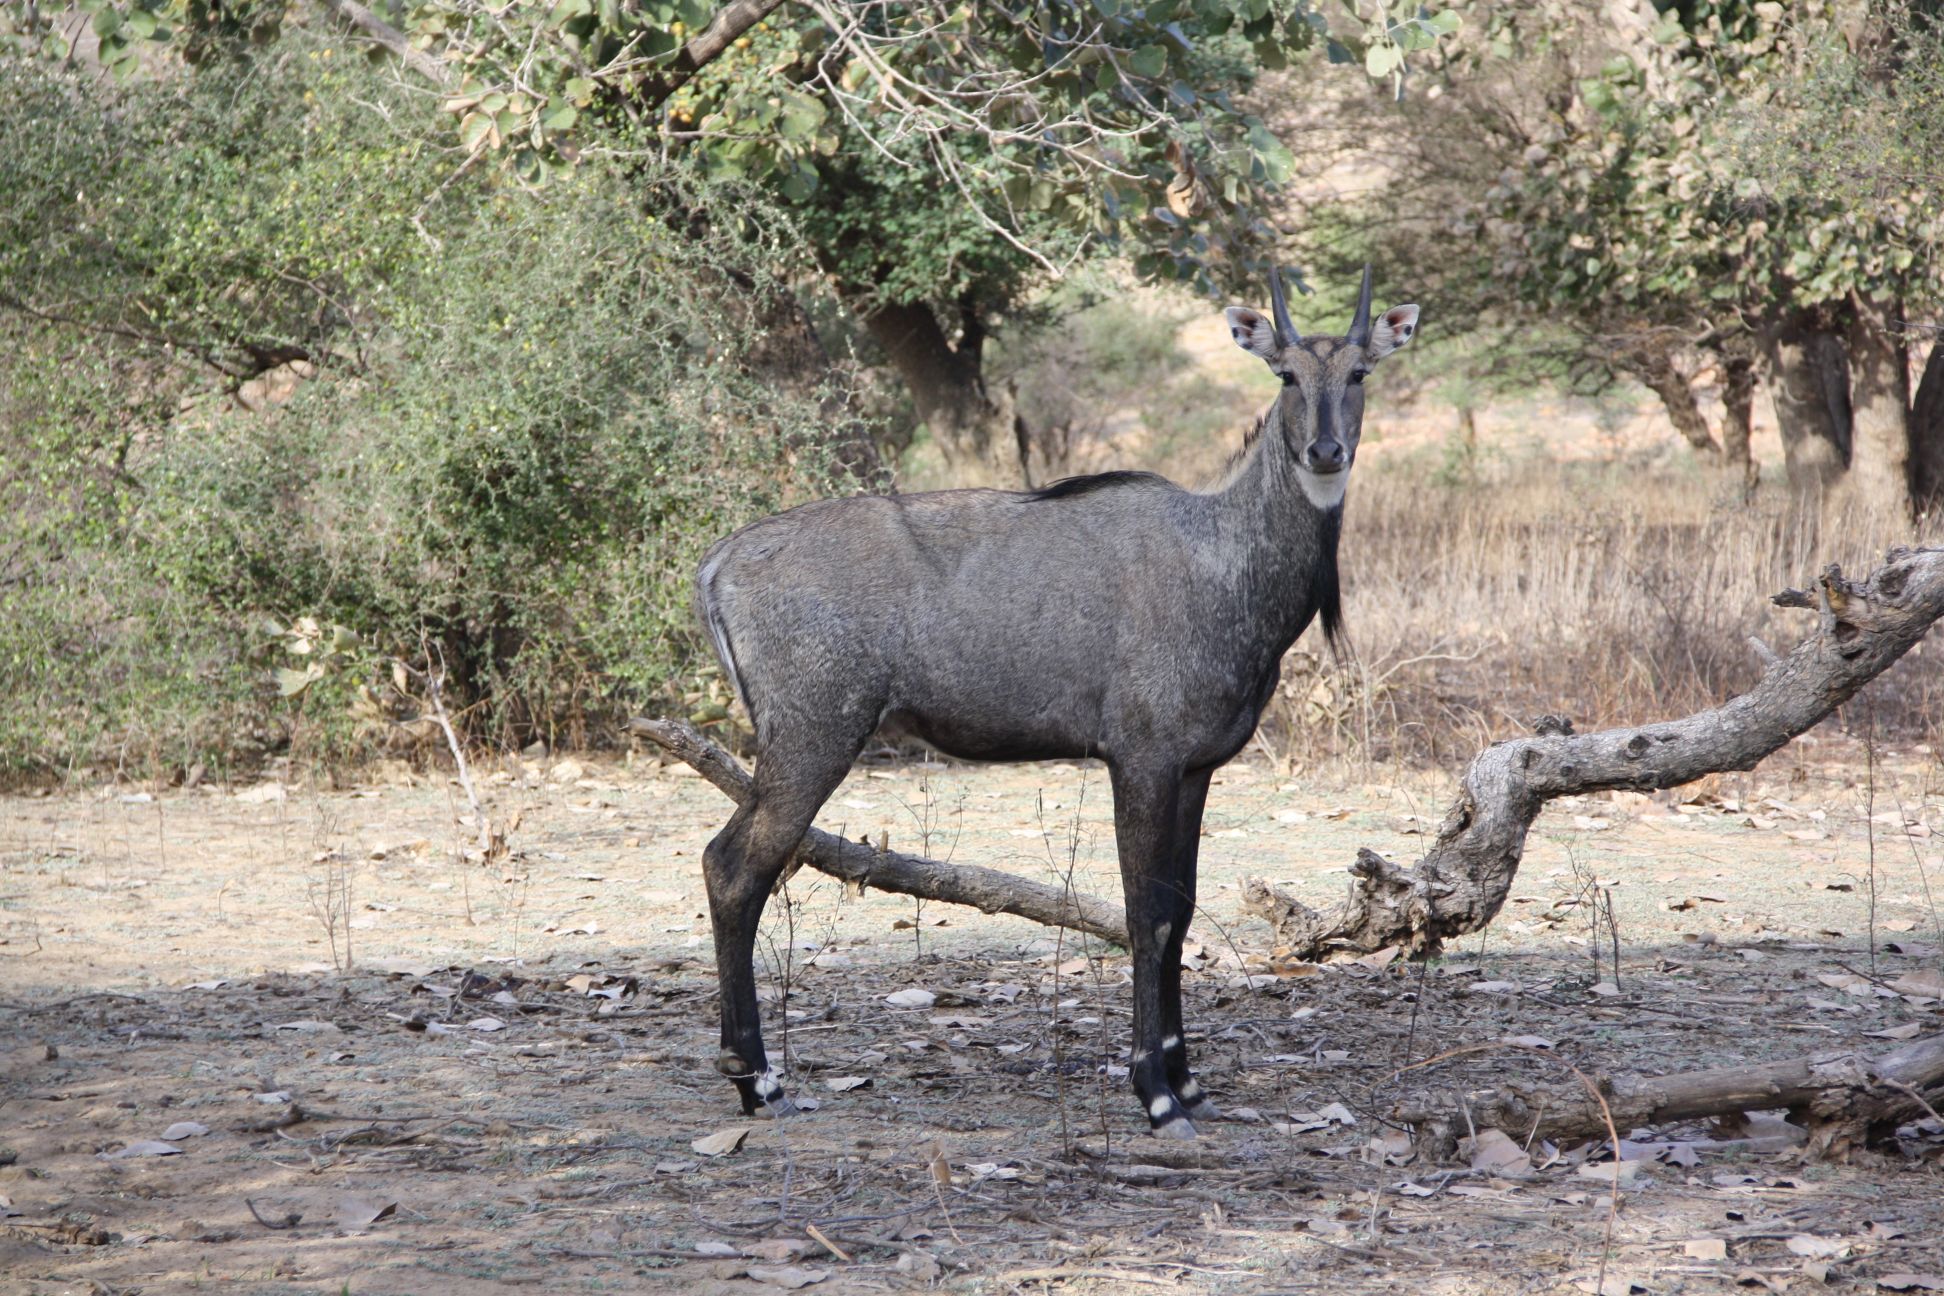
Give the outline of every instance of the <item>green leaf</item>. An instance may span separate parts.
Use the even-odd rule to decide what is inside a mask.
[[[1393,44],[1374,44],[1366,51],[1365,60],[1366,71],[1372,78],[1379,78],[1389,74],[1402,63],[1403,51]]]
[[[1445,9],[1424,20],[1426,24],[1436,35],[1443,37],[1455,34],[1462,27],[1462,16],[1454,9]]]
[[[542,126],[549,131],[566,131],[572,129],[578,118],[578,112],[571,103],[561,103],[550,110],[542,117]]]
[[[484,113],[474,112],[466,115],[461,121],[459,135],[462,145],[470,150],[478,150],[493,127],[492,119]]]
[[[1145,78],[1154,79],[1164,75],[1167,69],[1168,51],[1164,45],[1155,44],[1144,46],[1133,52],[1129,59],[1129,65],[1133,72]]]

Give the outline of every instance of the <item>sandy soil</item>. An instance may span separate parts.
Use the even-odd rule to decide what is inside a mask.
[[[697,778],[640,764],[509,764],[483,780],[495,816],[521,812],[507,863],[467,862],[456,791],[440,774],[330,792],[278,787],[97,792],[0,802],[0,1291],[24,1293],[654,1291],[1120,1291],[1485,1293],[1590,1290],[1606,1254],[1607,1291],[1806,1290],[1827,1281],[1862,1292],[1893,1274],[1944,1275],[1944,1128],[1908,1126],[1897,1143],[1849,1165],[1799,1164],[1786,1125],[1641,1132],[1625,1151],[1643,1164],[1614,1211],[1571,1147],[1526,1174],[1400,1159],[1380,1117],[1400,1095],[1516,1074],[1563,1078],[1551,1059],[1515,1050],[1393,1076],[1396,1068],[1459,1044],[1532,1036],[1583,1069],[1661,1071],[1888,1042],[1875,1032],[1944,1029],[1938,1003],[1887,987],[1940,969],[1936,887],[1944,884],[1944,773],[1928,752],[1882,754],[1871,787],[1860,751],[1808,743],[1682,799],[1617,796],[1548,809],[1505,915],[1434,966],[1271,968],[1266,925],[1239,912],[1241,879],[1265,875],[1320,903],[1335,897],[1358,845],[1406,858],[1450,791],[1444,777],[1286,776],[1259,762],[1225,771],[1211,801],[1189,1012],[1197,1066],[1232,1115],[1186,1152],[1151,1140],[1125,1086],[1126,958],[1022,922],[869,894],[800,872],[764,929],[771,1046],[820,1109],[780,1125],[744,1123],[715,1075],[713,977],[698,859],[727,804]],[[1101,771],[1070,765],[994,769],[884,763],[862,767],[827,807],[825,826],[922,850],[1115,893],[1109,803]],[[1610,887],[1621,952],[1616,976],[1605,931],[1596,968],[1586,896]],[[747,1135],[724,1156],[694,1146],[725,1130]],[[895,1008],[886,997],[915,988],[935,996],[929,1007]]]

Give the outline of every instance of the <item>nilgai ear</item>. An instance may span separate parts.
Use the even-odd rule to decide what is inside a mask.
[[[1228,307],[1224,313],[1233,338],[1241,348],[1265,360],[1273,359],[1279,350],[1274,328],[1270,320],[1258,311],[1244,307]]]
[[[1372,359],[1380,359],[1407,344],[1416,333],[1420,309],[1415,303],[1393,307],[1382,315],[1374,325],[1367,353]]]

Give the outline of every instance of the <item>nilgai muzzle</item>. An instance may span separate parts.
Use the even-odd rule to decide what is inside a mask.
[[[1284,387],[1222,479],[1207,490],[1188,490],[1150,473],[1118,472],[1068,479],[1036,491],[965,490],[819,501],[755,522],[714,545],[698,571],[699,616],[756,731],[754,792],[707,847],[704,864],[721,987],[721,1071],[735,1082],[746,1113],[793,1111],[763,1046],[752,958],[762,907],[805,830],[876,730],[915,735],[944,753],[977,761],[1098,757],[1109,770],[1133,964],[1132,1086],[1156,1131],[1185,1138],[1216,1111],[1190,1072],[1180,1011],[1180,948],[1194,911],[1199,830],[1212,773],[1244,748],[1278,680],[1280,659],[1315,616],[1334,640],[1340,619],[1337,555],[1346,480],[1357,453],[1369,370],[1416,333],[1418,306],[1396,306],[1372,322],[1367,268],[1354,320],[1345,336],[1300,338],[1290,321],[1278,273],[1271,280],[1274,320],[1243,306],[1225,312],[1235,341],[1268,364]]]

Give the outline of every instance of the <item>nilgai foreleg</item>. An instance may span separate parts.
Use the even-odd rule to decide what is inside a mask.
[[[1164,952],[1173,941],[1180,894],[1172,876],[1181,782],[1179,774],[1133,771],[1117,766],[1112,768],[1117,844],[1126,898],[1127,920],[1133,967],[1133,1030],[1130,1079],[1157,1136],[1190,1139],[1196,1135],[1185,1105],[1168,1083],[1165,1058]]]
[[[1167,892],[1175,902],[1160,960],[1163,1063],[1167,1082],[1194,1121],[1219,1120],[1219,1112],[1190,1070],[1181,1002],[1181,960],[1183,943],[1194,916],[1199,845],[1203,814],[1213,768],[1189,773],[1182,782],[1178,799],[1172,867],[1167,880]]]

